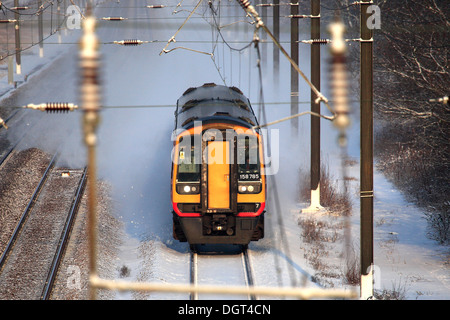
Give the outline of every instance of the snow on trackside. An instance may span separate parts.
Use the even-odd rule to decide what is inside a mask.
[[[118,267],[126,266],[130,273],[121,276],[118,269],[117,279],[128,281],[155,281],[165,283],[189,283],[189,245],[172,240],[169,188],[170,180],[170,132],[173,120],[173,108],[152,110],[135,109],[131,115],[123,110],[105,110],[99,132],[99,170],[101,177],[113,182],[120,217],[124,220],[128,233],[120,249],[122,253],[117,263]],[[297,202],[298,166],[309,168],[309,116],[300,120],[300,141],[295,141],[299,150],[293,151],[287,138],[290,132],[288,122],[275,127],[280,130],[280,171],[275,176],[283,214],[279,215],[269,206],[266,218],[266,238],[249,244],[250,258],[252,262],[256,285],[275,286],[352,287],[344,283],[342,276],[346,263],[344,257],[344,231],[341,218],[321,213],[306,214],[300,212],[310,204]],[[374,171],[374,243],[375,289],[404,291],[404,299],[450,299],[449,249],[427,238],[427,223],[422,209],[407,201],[382,173]],[[193,72],[197,62],[205,58],[191,55],[191,66],[179,62],[177,53],[160,58],[157,64],[147,65],[149,54],[146,48],[134,48],[133,59],[123,59],[125,49],[103,46],[106,66],[117,65],[107,71],[124,77],[107,77],[105,105],[126,105],[130,96],[134,98],[133,105],[155,104],[172,105],[187,87],[220,80],[214,72],[212,78]],[[352,205],[351,228],[351,245],[359,257],[359,122],[355,119],[349,135],[349,155],[357,164],[347,167],[348,176],[355,178],[348,183]],[[323,250],[315,253],[324,269],[317,271],[311,261],[313,247],[304,241],[300,221],[309,217],[326,222],[337,231],[329,236],[334,239],[323,244]],[[23,55],[22,75],[36,74],[65,52],[65,46],[45,45],[44,58],[39,58],[38,45]],[[339,173],[341,158],[335,143],[336,132],[326,120],[323,124],[323,161],[329,165],[330,171],[340,181]],[[264,79],[265,101],[283,101],[290,97],[288,80],[284,79],[279,91],[273,88],[272,78],[270,74]],[[117,293],[116,299],[189,299],[188,294],[157,293],[147,294]],[[256,77],[251,90],[245,75],[255,72],[254,68],[238,74],[235,69],[235,79],[243,78],[241,88],[254,103],[258,100]],[[237,284],[224,272],[218,269],[214,280],[209,273],[203,281],[232,285]],[[268,122],[289,115],[288,104],[268,109]],[[7,76],[0,77],[0,94],[4,96],[14,90],[7,82]],[[77,42],[80,34],[77,30],[62,36],[65,42]],[[162,28],[153,30],[156,38],[165,39],[176,29],[163,32]],[[257,57],[244,50],[241,62],[250,61],[253,68]],[[283,61],[280,65],[280,74],[289,75],[290,66]],[[110,28],[99,30],[107,36],[123,30]],[[133,88],[120,82],[139,78]],[[198,37],[197,31],[183,30],[183,34]],[[160,76],[157,80],[145,77],[151,72]],[[306,54],[301,68],[307,69],[308,56]],[[132,63],[148,68],[148,73],[143,72]],[[155,127],[160,129],[157,138],[151,135]],[[57,34],[45,41],[57,43]],[[155,58],[161,48],[152,48]],[[176,72],[190,77],[172,77]],[[15,76],[17,81],[24,81],[24,76]],[[228,270],[242,266],[227,265]],[[209,30],[204,38],[208,40],[211,36]],[[136,92],[143,92],[139,97],[132,96]],[[268,205],[273,206],[273,199],[268,199]],[[309,92],[309,88],[302,87],[303,92]],[[211,267],[218,267],[211,262]]]

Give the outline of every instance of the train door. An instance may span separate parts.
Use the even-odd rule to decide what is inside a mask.
[[[208,164],[208,209],[230,209],[230,141],[209,141],[207,146]]]

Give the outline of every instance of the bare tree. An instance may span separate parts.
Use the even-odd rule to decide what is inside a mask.
[[[439,218],[450,222],[448,195],[450,191],[450,138],[450,104],[430,102],[430,99],[448,96],[450,92],[450,2],[443,0],[411,0],[407,1],[394,0],[383,3],[381,7],[382,19],[382,28],[375,33],[374,91],[376,116],[385,124],[378,133],[376,147],[382,168],[392,173],[391,177],[420,204],[430,208],[433,214],[440,214]],[[446,236],[447,242],[449,235],[447,226]]]

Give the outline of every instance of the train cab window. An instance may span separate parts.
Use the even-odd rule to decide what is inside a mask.
[[[245,138],[238,137],[237,150],[238,173],[240,181],[255,181],[260,180],[260,164],[258,146],[258,142],[256,137],[245,136]]]
[[[178,159],[177,182],[195,182],[200,181],[201,169],[201,152],[200,148],[196,148],[194,144],[194,138],[189,138],[185,139],[181,138],[179,143],[178,154]]]

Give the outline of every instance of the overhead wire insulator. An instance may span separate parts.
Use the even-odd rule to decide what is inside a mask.
[[[327,44],[331,42],[331,40],[327,39],[312,39],[312,43],[315,44],[320,44],[322,45]]]
[[[2,19],[1,21],[0,19],[0,23],[12,23],[18,21],[15,19]]]
[[[310,16],[308,15],[289,15],[284,17],[288,18],[307,18]]]
[[[329,39],[313,39],[309,40],[301,40],[297,42],[299,42],[309,44],[320,44],[322,45],[327,44],[333,42]]]
[[[127,18],[119,17],[103,17],[102,20],[111,21],[118,21],[127,20]]]
[[[266,4],[256,4],[257,7],[267,7],[284,6],[297,6],[300,4],[298,3],[282,3],[276,4],[272,3],[268,3]]]
[[[373,1],[365,2],[360,1],[356,1],[352,3],[351,2],[350,6],[354,5],[369,4],[373,4]]]
[[[18,6],[16,7],[12,7],[11,10],[19,11],[22,10],[27,10],[30,8],[26,6]]]
[[[127,46],[135,46],[140,45],[144,43],[147,43],[147,41],[144,41],[136,39],[126,39],[128,40],[114,41],[114,44],[117,44]]]
[[[348,98],[348,88],[346,64],[346,45],[343,36],[345,29],[344,24],[340,21],[336,21],[330,25],[330,32],[332,37],[330,49],[332,55],[331,64],[331,79],[330,83],[331,87],[331,92],[334,103],[334,111],[336,116],[333,122],[336,128],[340,131],[339,142],[340,145],[346,145],[347,141],[345,131],[350,124]]]
[[[79,54],[81,73],[81,96],[82,108],[85,114],[92,112],[92,114],[96,115],[100,108],[100,78],[98,73],[99,63],[99,53],[98,49],[99,45],[98,37],[95,33],[96,22],[94,17],[90,16],[83,20],[83,34],[80,40],[80,56]],[[97,117],[90,117],[88,122],[97,122],[92,119]]]
[[[300,19],[305,18],[320,18],[320,15],[315,15],[317,16],[311,15],[300,15],[296,14],[298,15],[289,15],[284,17],[289,18]]]
[[[50,102],[52,103],[33,104],[29,104],[23,107],[25,108],[43,111],[50,112],[50,113],[67,112],[72,111],[78,108],[78,106],[74,104],[70,103],[69,103]]]
[[[242,8],[246,11],[246,13],[256,21],[256,29],[262,28],[269,36],[275,44],[285,56],[289,61],[291,65],[298,73],[307,83],[311,88],[311,90],[317,95],[316,103],[322,102],[326,105],[328,109],[331,109],[329,105],[328,100],[311,82],[301,70],[298,65],[289,55],[276,38],[264,23],[255,8],[250,4],[249,0],[237,0]]]
[[[165,5],[148,5],[145,7],[149,8],[153,8],[155,9],[160,8],[164,8],[168,6]]]
[[[264,23],[258,13],[255,9],[251,4],[249,0],[237,0],[242,8],[246,11],[247,15],[252,16],[256,22],[256,28],[264,27]]]
[[[251,5],[249,0],[238,0],[239,3],[243,9],[247,10],[247,8]]]

